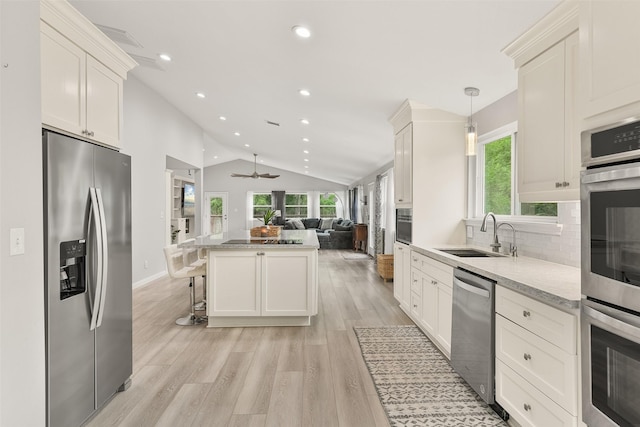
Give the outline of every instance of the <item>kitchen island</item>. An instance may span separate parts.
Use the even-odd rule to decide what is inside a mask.
[[[207,249],[207,314],[209,327],[280,326],[309,326],[311,316],[317,315],[318,295],[318,284],[317,273],[319,243],[314,230],[283,230],[280,237],[251,237],[248,230],[220,235],[199,236],[191,244],[200,249]]]

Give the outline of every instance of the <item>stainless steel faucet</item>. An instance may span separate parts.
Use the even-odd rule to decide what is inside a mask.
[[[510,251],[511,256],[516,257],[517,257],[516,235],[516,233],[515,229],[512,224],[511,224],[507,222],[503,222],[503,223],[498,224],[497,229],[498,229],[503,226],[510,226],[513,232],[513,243],[510,247]]]
[[[481,225],[480,232],[487,232],[487,217],[491,217],[493,220],[494,229],[493,242],[490,246],[493,252],[499,252],[501,245],[498,239],[497,230],[497,225],[495,216],[492,212],[488,212],[484,217]]]

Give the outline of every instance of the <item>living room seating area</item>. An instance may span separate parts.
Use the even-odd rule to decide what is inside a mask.
[[[305,218],[303,219],[296,218],[292,219],[287,219],[284,225],[284,229],[315,229],[321,249],[349,249],[353,247],[353,237],[354,223],[351,219],[333,218],[322,219],[320,218]]]

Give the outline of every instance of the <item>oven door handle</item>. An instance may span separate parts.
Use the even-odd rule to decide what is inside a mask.
[[[598,304],[583,300],[582,306],[584,315],[596,320],[602,324],[607,326],[613,330],[621,332],[630,337],[634,337],[636,342],[640,342],[640,319],[636,316],[629,314]]]

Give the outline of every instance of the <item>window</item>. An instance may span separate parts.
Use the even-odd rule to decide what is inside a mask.
[[[264,214],[267,210],[271,209],[272,203],[272,197],[271,193],[253,193],[253,218],[259,219],[263,218]]]
[[[308,218],[307,193],[292,193],[285,195],[285,210],[287,218]]]
[[[480,138],[477,160],[477,181],[476,216],[482,216],[489,212],[499,215],[516,215],[557,217],[557,203],[519,203],[517,196],[515,174],[516,144],[515,124],[498,130]]]
[[[335,193],[325,193],[320,195],[320,218],[337,218],[337,198]]]

